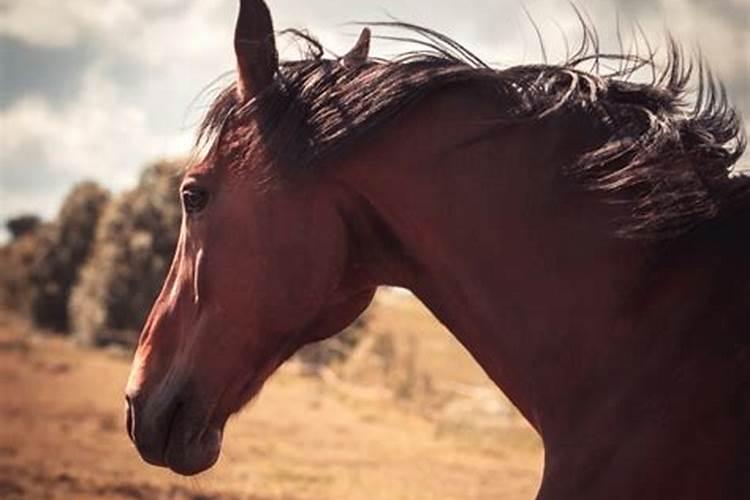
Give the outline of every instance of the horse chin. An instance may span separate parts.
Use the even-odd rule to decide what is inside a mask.
[[[186,427],[176,426],[171,430],[164,455],[164,461],[166,466],[175,473],[186,476],[191,476],[206,471],[216,463],[220,455],[223,433],[222,427],[212,426],[193,433]]]

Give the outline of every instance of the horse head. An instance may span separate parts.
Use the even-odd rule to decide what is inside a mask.
[[[370,302],[375,287],[345,280],[352,259],[347,246],[347,229],[338,212],[336,185],[298,179],[294,182],[263,183],[264,173],[275,168],[273,155],[264,147],[261,128],[254,118],[240,120],[228,115],[220,138],[204,158],[186,171],[180,190],[184,214],[177,248],[168,276],[143,328],[126,390],[128,432],[145,461],[190,475],[211,467],[219,456],[223,428],[229,416],[238,411],[258,391],[268,376],[301,345],[333,335],[351,323]],[[277,79],[278,61],[270,13],[262,0],[242,0],[235,35],[238,77],[234,90],[238,106],[249,106]],[[362,43],[347,61],[362,59]]]

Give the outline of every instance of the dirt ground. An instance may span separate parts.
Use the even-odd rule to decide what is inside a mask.
[[[531,430],[518,418],[510,418],[502,426],[490,429],[471,425],[471,416],[450,420],[431,418],[395,402],[355,398],[324,380],[303,376],[289,367],[273,377],[257,400],[227,425],[223,455],[217,467],[195,478],[183,478],[141,462],[124,431],[122,391],[129,365],[129,354],[123,351],[83,349],[65,340],[32,332],[21,320],[0,311],[0,499],[179,499],[330,500],[532,499],[536,491],[542,464],[542,448]],[[459,363],[472,364],[465,353]],[[433,321],[420,317],[411,321]]]

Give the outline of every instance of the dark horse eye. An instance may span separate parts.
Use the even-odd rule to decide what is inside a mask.
[[[206,190],[198,187],[185,187],[182,192],[182,200],[185,211],[189,214],[199,213],[206,205],[208,200],[208,194]]]

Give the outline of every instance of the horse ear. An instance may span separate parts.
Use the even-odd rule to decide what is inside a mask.
[[[243,99],[249,99],[257,95],[269,85],[278,69],[278,55],[275,45],[273,27],[270,11],[263,0],[240,0],[240,7],[236,26],[234,44],[237,59],[238,75],[238,89]]]
[[[369,28],[364,27],[355,46],[341,59],[345,67],[352,68],[359,66],[365,63],[368,57],[369,53],[371,33]]]

